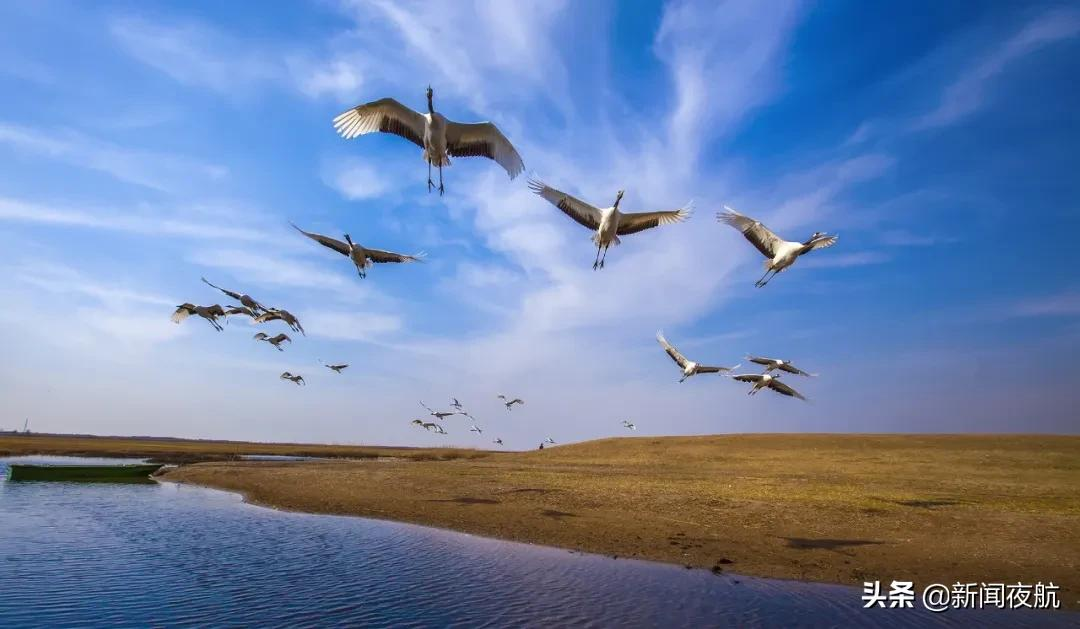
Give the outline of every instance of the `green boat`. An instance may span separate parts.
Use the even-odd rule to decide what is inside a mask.
[[[148,477],[161,468],[161,464],[138,464],[91,466],[10,464],[8,478],[12,481],[56,481],[79,482],[154,482]]]

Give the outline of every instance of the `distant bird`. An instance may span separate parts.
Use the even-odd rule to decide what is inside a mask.
[[[411,423],[420,427],[428,431],[434,431],[439,434],[447,434],[445,430],[439,425],[435,423],[431,422],[424,422],[419,419],[414,419]]]
[[[805,397],[786,384],[781,382],[778,375],[766,374],[742,374],[729,376],[736,380],[753,384],[753,386],[747,394],[754,395],[763,388],[770,388],[776,392],[786,396],[797,398],[806,401]]]
[[[307,335],[299,321],[294,315],[283,309],[270,308],[269,310],[255,319],[254,323],[263,323],[275,320],[280,320],[284,322],[294,331]]]
[[[545,437],[544,443],[549,444],[556,444],[556,443],[551,437],[547,437],[546,439]]]
[[[810,377],[816,376],[816,374],[808,373],[792,365],[789,361],[771,358],[752,356],[747,355],[746,359],[753,363],[765,366],[765,372],[767,373],[777,369],[792,374]]]
[[[359,277],[366,278],[366,268],[375,263],[396,263],[421,262],[425,254],[421,252],[414,255],[401,254],[363,247],[354,243],[348,234],[344,234],[345,242],[320,234],[308,232],[290,223],[295,229],[313,240],[348,257],[355,264]]]
[[[225,313],[222,307],[216,304],[211,306],[196,306],[190,303],[184,303],[177,307],[171,318],[174,323],[178,324],[190,316],[195,315],[199,316],[207,320],[215,330],[222,332],[223,328],[217,321],[217,317],[224,317]]]
[[[289,380],[293,382],[298,385],[307,385],[302,376],[298,375],[294,375],[287,371],[282,373],[279,377],[284,380]]]
[[[479,434],[482,434],[483,430],[474,424],[472,426],[471,424],[469,431],[471,432],[475,432]]]
[[[208,285],[220,291],[226,295],[238,301],[247,308],[255,312],[264,311],[268,310],[249,295],[228,290],[215,285],[211,283],[204,277],[200,279]]]
[[[452,399],[451,406],[459,411],[464,411],[464,409],[462,405],[458,399],[452,396],[451,401]]]
[[[385,98],[357,106],[335,117],[333,122],[336,130],[343,138],[348,139],[375,132],[391,133],[408,140],[423,149],[422,157],[428,165],[428,192],[435,188],[431,176],[431,166],[439,169],[439,194],[444,192],[442,168],[450,165],[450,157],[482,156],[496,161],[513,179],[524,170],[524,164],[516,149],[492,122],[459,123],[448,120],[433,109],[433,90],[429,85],[426,92],[428,108],[428,114],[421,114],[405,106],[393,98]]]
[[[636,430],[636,425],[628,420],[623,420],[622,425],[623,427],[628,429],[631,430]]]
[[[424,403],[420,401],[421,406],[427,410],[431,416],[435,417],[441,421],[447,417],[455,415],[460,413],[455,411],[453,412],[449,412],[435,411],[429,407]]]
[[[502,400],[505,406],[508,411],[512,410],[512,406],[515,404],[519,404],[523,405],[524,401],[520,398],[508,399],[504,394],[499,394],[497,397]]]
[[[617,245],[621,243],[619,236],[631,234],[658,226],[681,222],[691,215],[692,203],[676,210],[635,213],[621,213],[618,208],[624,193],[623,189],[618,191],[613,207],[599,208],[549,186],[540,181],[531,179],[528,183],[530,189],[554,205],[568,216],[588,229],[596,231],[591,240],[597,245],[597,253],[593,269],[603,268],[607,250],[613,244]]]
[[[235,306],[231,305],[225,308],[224,313],[227,322],[229,317],[239,315],[249,316],[253,321],[258,318],[259,314],[256,310],[243,306]]]
[[[705,366],[689,360],[667,341],[662,332],[658,330],[656,338],[665,351],[682,370],[683,376],[679,381],[680,383],[692,376],[697,374],[727,372],[736,368],[740,365],[733,367],[725,367]]]
[[[727,206],[723,206],[726,211],[717,213],[718,220],[738,229],[750,243],[754,245],[767,259],[765,263],[766,272],[754,285],[761,288],[777,274],[794,264],[798,257],[812,250],[826,248],[835,244],[838,237],[815,231],[806,242],[795,242],[783,240],[758,221],[742,214]]]
[[[280,343],[287,342],[291,344],[291,340],[285,333],[279,333],[278,335],[271,337],[261,331],[253,336],[253,340],[265,341],[274,346],[279,351],[283,351]]]
[[[320,363],[321,363],[328,368],[340,374],[342,370],[343,370],[349,366],[348,364],[329,364],[323,363],[320,359]]]
[[[499,445],[503,445],[503,442],[501,438],[498,438],[494,440],[493,443]]]

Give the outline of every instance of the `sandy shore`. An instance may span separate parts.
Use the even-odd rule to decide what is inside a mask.
[[[524,453],[458,452],[456,460],[427,460],[424,451],[410,450],[413,456],[389,461],[217,462],[186,465],[166,473],[165,479],[240,492],[251,502],[292,510],[363,516],[413,522],[495,537],[627,557],[643,558],[744,574],[860,585],[865,580],[913,580],[919,588],[931,583],[978,582],[1055,582],[1064,606],[1080,609],[1080,437],[996,436],[743,435],[737,436],[611,439]]]

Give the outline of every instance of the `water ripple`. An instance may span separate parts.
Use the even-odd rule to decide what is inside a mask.
[[[858,590],[846,587],[730,576],[649,563],[569,553],[563,550],[510,543],[415,526],[355,518],[284,513],[246,505],[235,495],[179,485],[100,485],[0,482],[0,627],[221,627],[240,626],[551,627],[759,626],[818,627],[841,626],[1071,626],[1077,615],[1013,612],[933,615],[923,610],[862,610]]]

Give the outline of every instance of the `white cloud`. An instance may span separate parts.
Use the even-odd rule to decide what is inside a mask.
[[[394,173],[388,172],[385,167],[379,167],[357,158],[349,158],[344,160],[337,160],[324,166],[322,176],[324,183],[337,191],[345,198],[349,200],[365,200],[383,197],[394,188],[393,181],[401,179],[395,179]],[[417,163],[421,169],[423,164],[417,159]]]
[[[990,51],[976,64],[967,70],[945,90],[937,107],[917,119],[912,126],[916,129],[924,129],[940,127],[952,124],[982,107],[987,97],[986,92],[990,83],[1014,62],[1051,44],[1076,37],[1080,32],[1080,12],[1072,10],[1052,10],[1039,16],[1028,23],[1004,43],[994,42]]]
[[[1057,294],[1028,299],[1015,304],[1012,308],[1012,313],[1017,316],[1033,317],[1040,316],[1058,316],[1063,317],[1080,315],[1080,291],[1074,290],[1069,290]]]
[[[298,315],[309,335],[322,338],[349,341],[375,341],[387,335],[397,332],[402,329],[402,320],[396,315],[372,313],[332,311],[321,309],[306,311]]]
[[[888,254],[878,251],[863,251],[848,253],[832,252],[811,256],[800,262],[799,266],[805,269],[810,268],[843,268],[863,266],[888,262],[891,258]]]
[[[186,220],[185,214],[197,213],[197,208],[181,211],[164,211],[152,208],[134,209],[128,212],[119,212],[101,209],[77,209],[29,202],[17,199],[0,197],[0,221],[55,225],[99,229],[143,235],[163,235],[197,239],[228,239],[246,241],[270,241],[275,238],[262,230],[240,226],[228,226],[215,223]]]
[[[305,262],[296,258],[278,254],[269,254],[259,251],[231,248],[219,248],[197,250],[187,255],[187,261],[201,266],[226,270],[235,277],[266,286],[299,287],[326,290],[340,290],[355,285],[355,280],[350,279],[342,272],[327,271],[321,266]],[[342,258],[343,265],[347,262]]]
[[[21,152],[42,156],[75,166],[107,173],[119,180],[159,190],[175,190],[181,185],[190,186],[192,180],[207,181],[220,180],[228,174],[226,167],[202,162],[171,154],[119,146],[111,143],[95,139],[73,131],[49,132],[21,126],[0,123],[0,144],[6,144]]]

